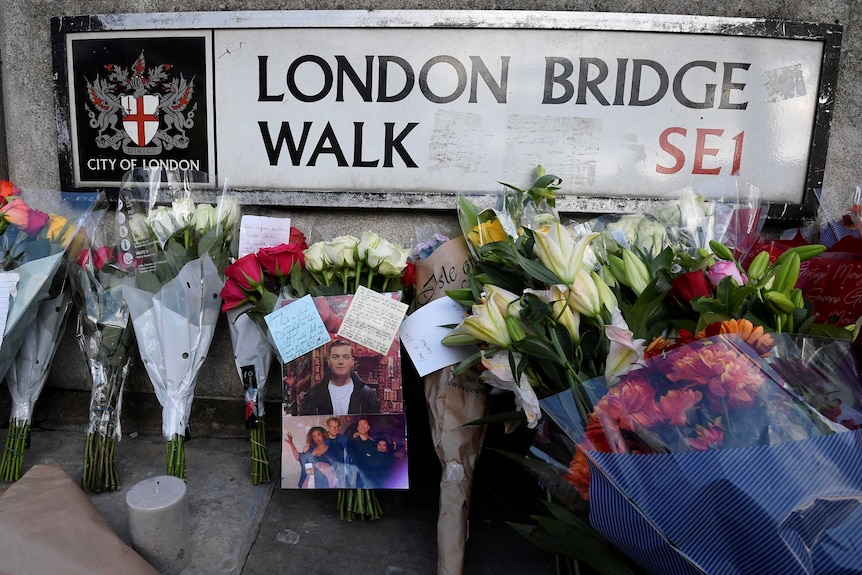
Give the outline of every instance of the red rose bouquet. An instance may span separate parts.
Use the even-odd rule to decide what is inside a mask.
[[[228,266],[225,271],[225,284],[221,292],[222,310],[227,315],[237,371],[244,388],[246,426],[250,431],[253,484],[269,482],[271,478],[266,442],[264,407],[266,383],[273,360],[279,353],[272,343],[264,317],[276,309],[280,302],[290,297],[304,295],[302,272],[304,261],[303,251],[307,246],[304,235],[296,227],[291,227],[288,242],[260,249],[255,253],[244,255]]]

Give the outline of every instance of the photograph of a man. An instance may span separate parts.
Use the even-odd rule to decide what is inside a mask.
[[[380,406],[375,389],[367,385],[354,370],[355,362],[352,343],[346,340],[338,339],[331,343],[326,356],[328,367],[321,381],[310,388],[303,398],[299,410],[299,415],[337,415],[375,413],[380,413]]]

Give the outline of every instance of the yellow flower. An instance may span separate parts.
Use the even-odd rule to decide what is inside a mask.
[[[55,214],[50,214],[46,230],[46,236],[49,241],[58,243],[65,246],[70,242],[76,230],[75,226],[69,224],[68,220],[63,216]]]
[[[499,220],[495,219],[480,223],[476,226],[468,233],[467,238],[473,246],[478,247],[490,243],[506,241],[507,236]]]

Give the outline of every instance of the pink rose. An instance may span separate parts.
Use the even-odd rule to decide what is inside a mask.
[[[748,280],[744,274],[741,274],[736,264],[732,262],[724,261],[719,261],[712,265],[706,273],[707,279],[714,285],[718,285],[722,279],[729,276],[737,285],[742,286],[746,285]]]

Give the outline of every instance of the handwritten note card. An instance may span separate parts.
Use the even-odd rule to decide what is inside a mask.
[[[326,344],[330,341],[330,337],[315,306],[311,296],[307,295],[284,306],[264,317],[283,362],[287,363],[313,350]]]
[[[399,333],[403,347],[407,352],[417,370],[420,377],[461,361],[476,352],[477,346],[446,346],[440,342],[452,329],[448,326],[459,324],[464,317],[464,308],[450,297],[443,297],[432,301],[419,309],[403,320]]]
[[[400,326],[408,307],[406,303],[399,302],[389,295],[381,294],[370,289],[360,286],[349,307],[339,330],[338,335],[372,350],[382,355],[388,353]]]
[[[243,215],[241,221],[239,239],[239,257],[252,253],[256,253],[260,248],[275,246],[289,242],[290,234],[290,218],[257,216],[253,215]]]
[[[17,290],[17,286],[20,276],[18,272],[2,272],[0,275],[0,345],[2,345],[3,338],[5,331],[8,316],[9,308]]]

